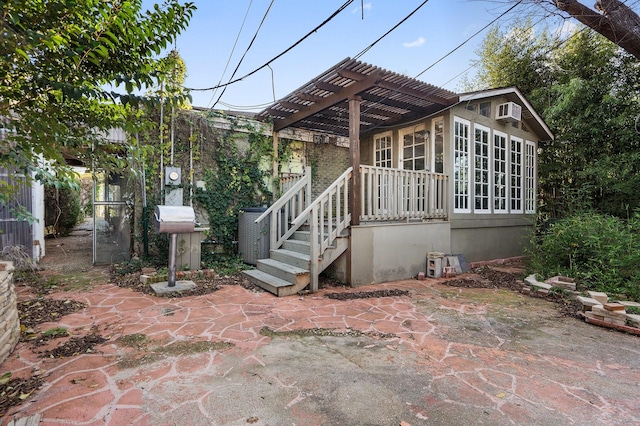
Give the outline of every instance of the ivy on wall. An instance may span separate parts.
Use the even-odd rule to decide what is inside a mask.
[[[269,187],[271,175],[270,165],[273,159],[271,138],[262,134],[261,129],[237,117],[209,111],[206,116],[211,122],[216,118],[222,117],[229,122],[230,128],[219,135],[212,147],[213,166],[202,171],[205,188],[196,188],[193,200],[207,211],[211,236],[229,252],[236,238],[238,223],[238,214],[242,208],[256,207],[268,204],[271,194]]]

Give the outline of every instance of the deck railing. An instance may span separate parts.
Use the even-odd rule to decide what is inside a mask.
[[[361,165],[361,199],[362,211],[360,221],[391,221],[417,219],[445,219],[449,218],[447,197],[448,191],[448,176],[441,174],[424,171],[403,170]]]
[[[279,188],[280,194],[284,194],[294,185],[300,180],[305,178],[305,176],[310,176],[311,172],[311,168],[307,167],[303,173],[281,173],[279,179]]]

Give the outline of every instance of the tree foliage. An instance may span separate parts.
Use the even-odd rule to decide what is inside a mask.
[[[195,8],[193,3],[180,4],[178,0],[168,0],[148,11],[142,11],[142,0],[0,0],[1,29],[0,46],[0,72],[3,76],[0,86],[0,116],[7,131],[0,152],[0,165],[27,172],[35,166],[40,155],[50,162],[56,173],[65,172],[64,156],[101,161],[105,168],[123,166],[116,147],[106,144],[94,145],[93,140],[104,139],[104,132],[113,127],[127,128],[131,112],[141,101],[152,102],[153,98],[136,95],[146,88],[157,85],[159,74],[157,57],[186,27]]]
[[[549,36],[547,32],[533,34],[528,23],[505,32],[494,29],[487,37],[478,53],[480,70],[476,84],[477,88],[517,85],[553,130],[556,136],[554,140],[541,146],[539,176],[544,205],[544,212],[553,217],[564,216],[574,211],[591,209],[621,217],[627,217],[640,206],[636,191],[640,184],[640,141],[637,133],[636,122],[640,112],[640,100],[637,95],[640,84],[640,65],[636,59],[600,35],[585,28],[579,28],[567,37]]]

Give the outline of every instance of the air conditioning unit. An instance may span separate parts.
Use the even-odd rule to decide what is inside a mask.
[[[496,120],[504,122],[520,122],[521,118],[522,107],[514,102],[506,102],[508,103],[498,104],[496,111]]]

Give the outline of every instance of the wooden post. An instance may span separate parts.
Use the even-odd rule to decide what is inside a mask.
[[[349,99],[349,149],[350,165],[352,168],[352,177],[348,189],[349,193],[349,197],[348,201],[351,214],[351,226],[358,225],[361,212],[361,185],[360,162],[360,142],[359,138],[360,122],[360,107],[361,97],[353,95]],[[352,253],[351,236],[350,242],[346,252],[346,278],[348,283],[352,284]]]
[[[360,142],[359,138],[360,122],[360,106],[361,98],[358,96],[351,96],[349,100],[349,144],[350,166],[353,167],[351,183],[349,190],[350,194],[349,200],[351,216],[351,225],[359,225],[359,217],[361,213],[361,200],[360,196],[361,192],[360,157]]]

